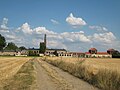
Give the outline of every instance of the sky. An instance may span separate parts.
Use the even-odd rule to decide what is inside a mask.
[[[99,51],[105,51],[110,48],[114,48],[115,49],[120,50],[120,34],[119,36],[120,30],[120,0],[0,0],[0,34],[4,36],[6,38],[6,42],[9,43],[9,42],[13,42],[18,46],[24,46],[28,48],[39,48],[39,43],[44,41],[43,40],[44,34],[47,34],[47,47],[50,48],[56,48],[65,49],[69,51],[86,52],[90,48],[95,47]]]

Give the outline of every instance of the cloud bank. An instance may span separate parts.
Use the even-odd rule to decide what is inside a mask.
[[[50,48],[57,48],[66,49],[70,51],[86,51],[92,46],[93,46],[100,49],[101,47],[103,51],[109,48],[113,48],[120,49],[120,45],[119,47],[120,42],[114,34],[114,33],[109,31],[107,28],[98,26],[90,26],[87,28],[94,29],[99,31],[101,32],[96,32],[92,34],[86,34],[86,32],[81,30],[79,31],[69,32],[63,32],[61,33],[55,32],[43,26],[35,27],[36,28],[31,28],[31,24],[30,26],[27,22],[22,24],[22,25],[18,27],[11,30],[10,29],[7,25],[8,24],[8,20],[7,18],[3,18],[3,21],[0,26],[0,34],[1,34],[6,37],[7,42],[13,42],[19,46],[23,46],[23,45],[27,47],[28,48],[32,47],[39,48],[39,43],[43,41],[44,34],[47,34],[47,47]],[[86,23],[83,19],[74,17],[72,13],[71,13],[69,17],[66,18],[67,23],[68,23],[73,26],[82,26],[86,25]]]

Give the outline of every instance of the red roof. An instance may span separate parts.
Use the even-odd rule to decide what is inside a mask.
[[[97,54],[105,55],[109,54],[106,52],[97,52]],[[92,53],[86,52],[84,53],[86,54],[90,54]]]
[[[90,54],[92,53],[86,52],[84,53],[86,54]]]
[[[88,50],[98,50],[95,48],[91,48]]]

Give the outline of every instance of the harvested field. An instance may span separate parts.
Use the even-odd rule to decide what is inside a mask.
[[[118,71],[120,74],[120,59],[112,58],[75,58],[61,57],[63,58],[59,57],[53,57],[55,58],[51,57],[47,57],[47,59],[54,60],[62,60],[66,62],[73,63],[78,63],[82,61],[84,62],[81,64],[87,65],[94,66],[92,67],[98,68],[109,69],[114,71]]]
[[[31,59],[28,61],[23,65],[22,66],[15,75],[11,78],[9,80],[3,87],[3,90],[36,90],[37,86],[36,85],[36,75],[34,63],[34,59],[35,58]]]
[[[31,58],[27,57],[29,58],[23,57],[0,57],[0,89],[1,89],[3,85],[7,83],[7,80],[17,73],[18,71],[24,63],[25,63]]]
[[[0,90],[100,90],[98,89],[105,90],[120,90],[120,74],[119,65],[120,61],[119,59],[115,59],[105,58],[106,59],[100,58],[86,58],[88,59],[82,58],[73,58],[53,57],[47,57],[43,58],[39,57],[35,58],[31,57],[0,57]]]

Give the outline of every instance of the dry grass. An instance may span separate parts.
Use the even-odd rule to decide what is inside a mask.
[[[12,76],[16,74],[19,69],[20,69],[23,64],[27,62],[30,58],[22,57],[0,57],[0,90],[4,85],[5,84],[7,83],[7,79],[11,78]]]
[[[6,90],[35,90],[36,88],[36,76],[35,78],[36,75],[34,63],[34,59],[32,59],[30,60],[23,65],[19,70],[13,77],[9,79],[9,82],[5,85],[4,85],[3,89]]]
[[[60,58],[62,57],[53,57],[55,58],[51,57],[47,57],[47,59],[54,60],[63,60],[65,62],[74,63],[78,63],[82,61],[83,61],[85,62],[81,64],[88,65],[89,65],[93,68],[94,66],[95,70],[97,68],[109,69],[114,71],[118,71],[120,74],[120,59],[108,58],[74,58],[70,57],[72,58],[64,57]]]
[[[119,63],[120,65],[120,59],[114,59],[106,58],[107,59],[98,58],[100,59],[96,58],[89,58],[85,59],[73,58],[64,58],[56,57],[52,58],[48,57],[45,60],[49,63],[50,63],[70,73],[75,76],[80,78],[88,82],[93,85],[98,87],[104,90],[120,90],[120,72],[119,67],[120,69]]]

